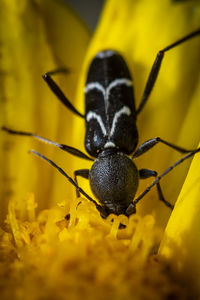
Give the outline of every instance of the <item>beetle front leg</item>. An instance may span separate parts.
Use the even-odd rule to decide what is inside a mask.
[[[186,160],[192,157],[197,153],[200,152],[200,148],[197,148],[197,149],[189,153],[180,159],[172,165],[165,170],[162,174],[155,178],[155,180],[135,199],[131,202],[126,211],[126,215],[129,216],[133,210],[134,209],[135,209],[137,203],[151,190],[154,186],[158,184],[161,179],[169,173],[176,167],[181,164]]]
[[[153,186],[156,185],[159,198],[160,202],[161,201],[167,206],[172,209],[175,207],[172,204],[165,200],[159,181],[160,179],[163,175],[162,175],[158,177],[156,176],[158,175],[156,171],[148,169],[140,169],[139,171],[139,175],[140,179],[146,179],[151,177],[155,177],[153,184],[146,189],[140,196],[131,202],[126,211],[126,215],[129,216],[134,213],[136,212],[136,204],[144,197],[146,193],[148,193]]]
[[[86,179],[89,179],[89,169],[78,169],[80,170],[75,170],[74,173],[74,180],[78,186],[77,176],[80,176]],[[76,189],[76,195],[78,199],[80,197],[80,193],[78,189]]]
[[[103,217],[105,215],[105,211],[101,205],[100,205],[93,199],[80,187],[78,185],[63,169],[54,163],[54,162],[43,155],[34,150],[31,150],[28,152],[32,153],[37,156],[46,161],[55,168],[65,177],[66,177],[69,182],[84,196],[91,202],[95,205],[96,208],[100,213]]]
[[[156,171],[147,169],[140,169],[139,172],[140,179],[146,179],[151,177],[155,177],[156,178],[158,174],[157,173]],[[172,209],[174,208],[174,205],[173,205],[166,200],[165,199],[165,198],[162,191],[159,181],[156,184],[159,200],[161,201],[167,206]]]

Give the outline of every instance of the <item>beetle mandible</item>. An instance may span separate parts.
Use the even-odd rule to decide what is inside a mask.
[[[149,140],[145,142],[136,149],[138,141],[138,133],[136,125],[136,118],[143,108],[147,101],[155,84],[165,52],[179,45],[200,34],[200,28],[158,52],[147,81],[142,98],[138,108],[136,110],[134,98],[133,82],[128,68],[122,56],[117,52],[111,49],[101,51],[94,57],[89,68],[85,89],[85,114],[80,113],[70,102],[52,78],[53,74],[61,70],[46,73],[43,77],[50,88],[64,105],[75,114],[85,119],[85,125],[86,129],[85,138],[85,147],[90,156],[73,147],[53,142],[47,139],[32,133],[13,130],[4,126],[2,129],[12,134],[31,136],[39,140],[53,145],[71,154],[81,158],[93,161],[91,169],[83,169],[74,171],[74,180],[65,172],[51,160],[39,153],[33,150],[30,151],[48,162],[56,168],[76,187],[77,195],[83,194],[86,198],[95,204],[102,217],[106,217],[112,213],[117,215],[122,214],[128,216],[136,212],[136,204],[149,192],[152,187],[156,185],[159,197],[159,199],[173,210],[173,205],[166,201],[164,197],[159,183],[160,179],[185,160],[200,151],[200,148],[193,150],[188,150],[170,143],[158,137]],[[184,157],[180,159],[159,176],[155,170],[143,169],[138,170],[133,160],[147,151],[158,143],[162,143],[181,153],[187,153]],[[90,185],[94,194],[99,201],[99,204],[93,199],[78,185],[77,180],[78,175],[79,176],[89,179]],[[155,176],[153,183],[138,197],[134,199],[138,186],[139,179],[143,179]]]

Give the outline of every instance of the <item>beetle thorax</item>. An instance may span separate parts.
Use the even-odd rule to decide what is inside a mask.
[[[134,197],[137,190],[138,184],[138,171],[135,165],[129,157],[125,154],[121,152],[108,151],[108,149],[101,153],[95,161],[90,171],[90,185],[92,190],[94,194],[100,202],[104,207],[108,214],[113,213],[118,215],[125,213],[127,208]]]

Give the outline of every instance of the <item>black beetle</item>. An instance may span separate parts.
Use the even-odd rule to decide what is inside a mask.
[[[160,179],[185,160],[200,151],[200,148],[193,150],[187,150],[172,144],[158,137],[149,140],[144,143],[135,151],[138,141],[138,134],[136,124],[136,120],[137,116],[146,103],[155,84],[165,52],[200,34],[200,28],[181,39],[158,52],[157,56],[153,65],[145,87],[142,99],[137,110],[135,107],[134,94],[131,75],[125,62],[121,55],[115,51],[111,49],[100,51],[91,62],[85,87],[85,114],[81,114],[69,101],[52,78],[51,75],[62,70],[55,71],[46,73],[43,77],[51,89],[67,108],[77,115],[85,119],[86,130],[85,139],[85,147],[90,156],[87,155],[75,148],[62,144],[58,144],[34,134],[25,132],[17,131],[4,127],[2,129],[12,134],[31,136],[39,140],[53,145],[76,156],[93,161],[91,169],[82,169],[74,171],[74,180],[68,176],[65,172],[52,161],[34,150],[30,151],[45,160],[55,167],[76,187],[78,196],[82,194],[89,200],[93,202],[103,218],[112,213],[117,215],[124,214],[128,216],[136,212],[136,204],[155,184],[158,191],[159,199],[172,209],[174,206],[165,200],[159,183]],[[141,155],[150,149],[160,142],[182,153],[188,153],[165,171],[165,172],[158,177],[156,171],[145,169],[138,170],[132,159]],[[99,204],[80,188],[77,182],[77,175],[89,179],[92,191],[99,201]],[[137,198],[133,200],[135,196],[140,178],[144,179],[149,177],[156,177],[152,184]],[[133,153],[132,158],[128,157]]]

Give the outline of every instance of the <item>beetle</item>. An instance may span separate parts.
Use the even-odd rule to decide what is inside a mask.
[[[149,75],[139,107],[136,110],[134,98],[133,83],[131,75],[127,65],[121,54],[114,50],[108,49],[98,52],[92,61],[89,68],[85,88],[85,114],[80,113],[71,103],[63,93],[52,77],[53,74],[60,71],[47,72],[43,77],[50,88],[64,105],[75,114],[80,117],[85,119],[85,148],[89,156],[77,149],[67,145],[56,143],[35,134],[27,132],[13,130],[3,126],[3,130],[13,134],[31,136],[41,141],[55,146],[73,155],[93,162],[91,169],[83,169],[74,171],[74,180],[51,160],[39,153],[33,150],[31,152],[45,160],[53,166],[67,178],[75,187],[77,191],[77,196],[84,195],[89,201],[93,202],[103,218],[112,213],[117,215],[122,214],[129,216],[136,212],[136,205],[150,190],[153,186],[157,187],[159,199],[172,210],[174,205],[165,200],[159,183],[160,179],[185,160],[200,151],[200,148],[193,150],[188,150],[168,142],[159,137],[153,138],[145,142],[136,149],[138,142],[138,133],[136,123],[137,116],[142,110],[148,99],[155,84],[161,65],[165,53],[175,47],[200,34],[200,28],[159,51],[157,55]],[[158,143],[162,143],[169,147],[186,155],[171,166],[158,177],[156,171],[147,169],[142,169],[138,170],[133,159],[143,154]],[[88,195],[78,184],[77,179],[78,175],[89,180],[92,192],[98,198],[99,203]],[[134,199],[138,186],[139,179],[143,179],[155,176],[153,183],[140,195]]]

